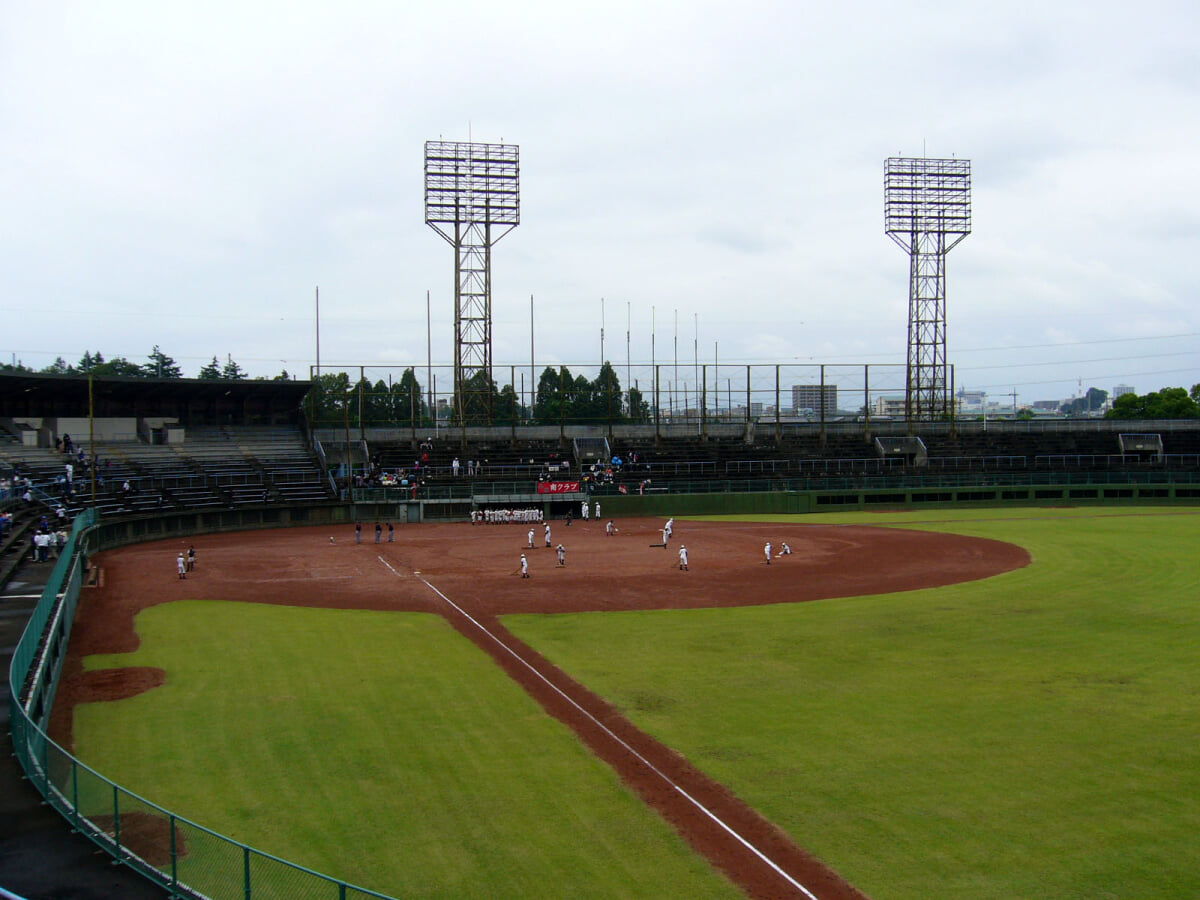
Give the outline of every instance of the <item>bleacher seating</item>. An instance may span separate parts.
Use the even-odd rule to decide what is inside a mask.
[[[334,499],[329,483],[298,428],[249,426],[197,432],[178,444],[160,445],[134,441],[98,443],[94,449],[85,441],[78,445],[90,460],[99,458],[94,470],[78,466],[75,458],[53,448],[25,447],[15,442],[0,442],[0,463],[7,463],[32,480],[47,501],[62,498],[72,510],[95,506],[102,515],[126,515],[180,509],[230,508],[249,504],[323,502]],[[73,489],[67,497],[64,484],[66,462],[75,464]]]

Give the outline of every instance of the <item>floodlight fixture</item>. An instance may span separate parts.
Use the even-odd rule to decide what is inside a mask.
[[[944,419],[952,412],[946,352],[946,254],[971,232],[971,177],[969,160],[894,157],[885,161],[885,233],[910,256],[908,344],[905,414],[908,421]]]
[[[455,248],[455,415],[460,423],[473,422],[490,425],[492,419],[492,308],[491,247],[519,224],[519,148],[515,145],[461,142],[427,141],[425,145],[425,222]]]

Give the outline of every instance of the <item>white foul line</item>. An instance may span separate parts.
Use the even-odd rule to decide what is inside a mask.
[[[405,577],[401,572],[396,569],[385,559],[381,556],[377,556],[378,559],[395,575],[402,578]]]
[[[668,776],[548,679],[515,651],[492,633],[479,622],[424,578],[417,575],[418,579],[532,673],[593,723],[689,802],[810,900],[819,900],[816,896],[789,875],[778,865],[715,814],[673,781]]]

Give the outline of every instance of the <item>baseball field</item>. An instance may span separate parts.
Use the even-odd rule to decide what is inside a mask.
[[[354,542],[353,529],[289,529],[135,545],[96,556],[101,582],[83,593],[52,729],[87,765],[182,816],[275,855],[385,893],[406,897],[1192,897],[1200,895],[1197,797],[1200,793],[1200,569],[1195,562],[1200,513],[1189,509],[1123,507],[828,515],[755,521],[677,520],[671,545],[659,548],[661,520],[622,520],[611,537],[600,522],[553,523],[553,544],[567,548],[563,567],[538,526],[530,549],[525,525],[416,525],[397,528],[395,543]],[[185,580],[176,576],[175,557],[193,542],[199,562]],[[184,848],[181,872],[205,865],[203,847]],[[151,822],[144,837],[148,857],[167,843]],[[765,541],[794,553],[764,562]],[[688,547],[689,570],[679,570],[678,544]]]

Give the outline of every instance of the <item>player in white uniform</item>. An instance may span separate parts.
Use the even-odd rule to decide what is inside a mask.
[[[549,549],[552,545],[551,536],[551,527],[549,523],[546,523],[544,527],[545,546]]]
[[[528,540],[528,547],[532,549],[534,546],[534,541],[535,531],[531,528],[528,532],[527,536]]]
[[[586,500],[581,503],[581,516],[582,520],[587,521],[589,518],[589,504]]]
[[[595,518],[599,521],[601,517],[601,506],[598,500],[595,503]]]
[[[526,556],[522,552],[520,559],[520,569],[522,578],[529,578],[528,567],[528,562]]]
[[[558,567],[565,567],[565,548],[560,542],[557,546]]]
[[[772,546],[769,541],[764,545],[764,550],[766,562],[767,565],[770,565],[772,557]]]
[[[681,544],[679,552],[679,566],[680,570],[688,570],[688,554],[686,546]]]
[[[673,533],[673,517],[668,519],[663,529],[667,537],[670,537]]]
[[[785,542],[783,542],[780,551],[779,556],[790,555],[793,553],[789,545]]]

